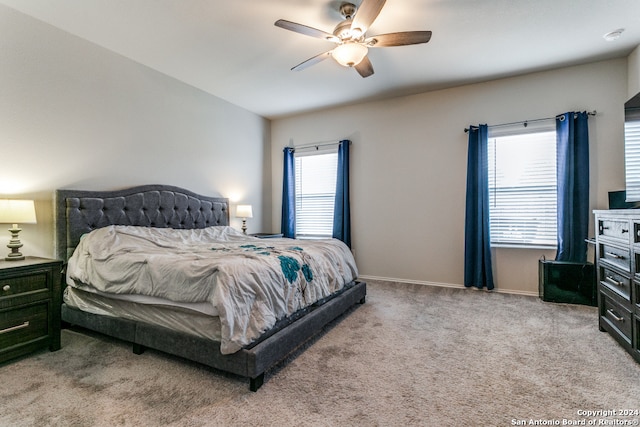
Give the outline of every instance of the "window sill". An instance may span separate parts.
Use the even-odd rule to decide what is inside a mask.
[[[557,250],[557,245],[528,245],[522,244],[524,245],[512,244],[490,244],[491,248],[497,248],[520,249],[527,249],[532,250],[530,249],[538,250],[542,249],[543,250]]]

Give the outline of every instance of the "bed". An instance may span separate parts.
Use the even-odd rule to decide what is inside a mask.
[[[203,196],[179,187],[163,185],[147,185],[114,191],[57,190],[55,196],[56,255],[66,262],[66,285],[62,313],[62,321],[130,342],[136,355],[150,348],[171,354],[249,379],[249,389],[256,392],[264,382],[265,372],[354,306],[365,302],[366,283],[356,280],[358,269],[342,266],[344,261],[314,261],[314,251],[336,250],[345,250],[346,246],[335,240],[327,241],[320,248],[306,246],[309,242],[290,239],[261,239],[243,235],[229,227],[229,201],[225,198]],[[253,303],[274,291],[252,291],[250,298],[245,295],[248,281],[266,282],[279,280],[287,302]],[[142,261],[136,249],[132,251],[127,242],[136,239],[153,248],[165,247],[183,257],[171,262],[166,261],[164,252],[146,256]],[[156,277],[149,292],[126,287],[140,265],[144,265],[144,274]],[[210,286],[191,292],[177,271],[189,268],[185,276],[202,275]],[[215,275],[207,263],[222,263],[223,255],[237,261],[231,268],[216,264]],[[232,302],[240,299],[251,302],[252,309],[241,308],[233,312]],[[245,271],[245,263],[255,259],[257,266],[266,270]],[[98,249],[109,252],[99,264]],[[236,294],[231,282],[240,284],[243,290]],[[132,260],[132,267],[117,264]],[[109,264],[112,272],[98,269]],[[162,277],[165,283],[159,287],[157,277]],[[314,281],[322,286],[312,289]]]

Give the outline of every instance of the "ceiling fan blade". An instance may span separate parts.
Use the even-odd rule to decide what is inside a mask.
[[[400,32],[377,35],[366,38],[364,42],[368,47],[387,47],[409,45],[426,43],[431,39],[432,33],[431,31],[412,31],[408,32]]]
[[[354,67],[360,75],[364,78],[365,78],[374,74],[373,66],[367,56],[365,56],[362,61],[358,64],[354,66]]]
[[[331,56],[332,51],[328,51],[317,55],[291,68],[292,71],[300,71],[318,63],[326,59]]]
[[[362,34],[364,34],[377,17],[387,0],[364,0],[358,8],[352,22],[351,30],[360,29]]]
[[[281,19],[275,22],[274,25],[278,27],[299,33],[305,35],[330,41],[337,42],[341,40],[332,34],[326,32],[321,30],[297,23]]]

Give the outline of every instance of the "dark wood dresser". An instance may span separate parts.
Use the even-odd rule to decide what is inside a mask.
[[[636,361],[640,362],[640,210],[634,209],[622,210],[600,210],[594,211],[597,234],[596,239],[596,262],[598,282],[599,327],[614,337],[626,351],[632,355]]]
[[[19,261],[10,261],[0,260],[0,363],[47,346],[52,351],[60,349],[60,335],[61,281],[62,261],[32,257]]]

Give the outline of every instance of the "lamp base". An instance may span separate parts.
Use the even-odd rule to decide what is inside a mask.
[[[25,256],[19,252],[19,248],[23,246],[19,239],[19,232],[23,230],[16,225],[18,224],[13,224],[13,227],[7,230],[11,232],[11,238],[7,247],[11,249],[11,251],[5,258],[6,261],[13,261],[24,260]]]

